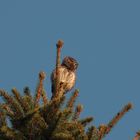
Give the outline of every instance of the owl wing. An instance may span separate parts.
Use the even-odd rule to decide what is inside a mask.
[[[76,79],[76,75],[75,72],[71,71],[70,70],[67,76],[66,83],[67,83],[67,87],[66,92],[70,90],[74,87]]]
[[[55,76],[54,78],[55,74],[55,70],[54,69],[51,75],[51,88],[52,96],[54,96],[55,92]]]
[[[54,69],[51,75],[51,84],[52,82],[51,89],[53,98],[55,96],[55,92],[56,84],[55,86],[56,82],[55,84],[56,80],[56,69]],[[66,68],[65,68],[62,66],[60,66],[59,69],[59,79],[61,83],[64,83],[66,79],[66,75],[64,75],[68,72],[66,72]]]

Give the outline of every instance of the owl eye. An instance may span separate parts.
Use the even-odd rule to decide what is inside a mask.
[[[62,62],[62,65],[66,67],[71,70],[76,70],[78,66],[78,64],[76,60],[73,58],[68,56],[64,58]]]

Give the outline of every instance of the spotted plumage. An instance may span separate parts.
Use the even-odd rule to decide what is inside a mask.
[[[60,82],[59,88],[60,86],[63,90],[64,94],[65,93],[69,91],[74,87],[76,79],[76,70],[78,66],[78,64],[76,60],[73,58],[68,56],[64,58],[61,65],[60,65],[58,69],[59,71],[59,84]],[[55,95],[55,90],[56,86],[55,88],[56,72],[56,68],[52,73],[51,77],[52,87],[52,99]],[[62,87],[61,86],[62,84]]]

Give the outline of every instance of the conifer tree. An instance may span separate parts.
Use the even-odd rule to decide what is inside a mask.
[[[63,92],[59,86],[59,73],[57,70],[56,89],[56,94],[55,98],[48,99],[47,94],[44,87],[44,80],[46,76],[45,72],[41,71],[39,74],[39,80],[37,88],[35,94],[31,94],[29,87],[25,87],[22,94],[15,88],[11,89],[12,94],[10,94],[4,90],[0,88],[0,95],[3,99],[3,102],[0,103],[0,140],[102,140],[112,129],[116,124],[132,107],[131,102],[125,105],[120,112],[118,112],[108,124],[102,124],[96,127],[97,126],[92,125],[88,127],[89,124],[93,121],[93,117],[81,118],[80,119],[80,115],[83,110],[82,104],[75,104],[76,100],[79,95],[79,90],[76,89],[68,100],[69,101],[65,102],[66,96],[61,92]],[[60,39],[57,44],[56,70],[60,63],[60,45],[62,49],[63,42]],[[139,136],[138,132],[135,138]],[[6,121],[9,120],[10,124]],[[42,99],[42,102],[39,101]],[[138,139],[133,139],[136,140]]]

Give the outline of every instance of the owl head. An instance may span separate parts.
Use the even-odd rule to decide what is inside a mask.
[[[67,56],[63,59],[62,64],[62,66],[64,66],[68,69],[74,71],[78,68],[78,63],[74,58]]]

